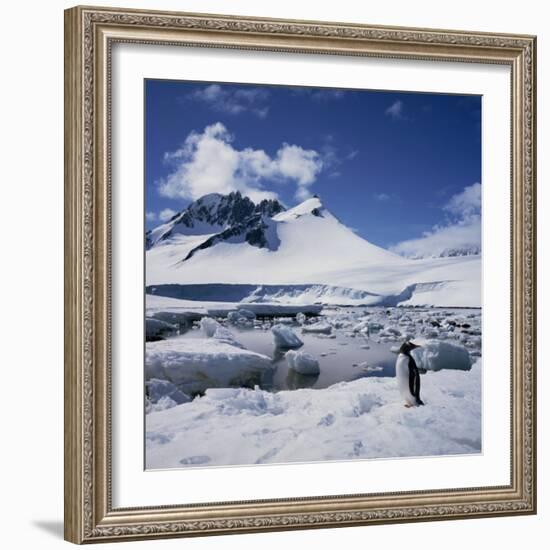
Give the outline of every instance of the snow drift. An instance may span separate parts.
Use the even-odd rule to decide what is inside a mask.
[[[403,407],[394,378],[371,377],[340,383],[323,390],[306,389],[273,393],[256,389],[209,389],[204,396],[166,410],[148,414],[146,418],[147,444],[147,469],[197,466],[279,463],[458,454],[473,454],[481,452],[481,361],[477,360],[470,372],[451,370],[430,372],[422,377],[422,396],[426,406],[407,409]]]

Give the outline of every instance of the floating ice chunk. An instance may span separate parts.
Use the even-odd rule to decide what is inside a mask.
[[[399,336],[401,335],[401,331],[395,327],[391,326],[387,326],[380,334],[382,336]]]
[[[383,367],[375,365],[367,365],[363,367],[363,370],[367,372],[381,372],[383,369]]]
[[[421,332],[424,337],[429,338],[436,338],[439,336],[439,332],[434,328],[424,328]]]
[[[147,317],[145,321],[146,335],[146,340],[151,341],[149,340],[160,339],[166,336],[177,334],[178,330],[178,327],[174,325],[158,319]]]
[[[437,340],[418,341],[422,346],[411,352],[415,359],[419,368],[434,371],[438,371],[442,369],[463,370],[470,370],[471,366],[471,361],[469,351],[463,346],[456,343]]]
[[[470,339],[470,345],[475,346],[473,347],[481,348],[482,341],[480,336],[475,336]]]
[[[282,324],[277,324],[270,328],[274,336],[275,344],[276,348],[285,348],[289,349],[298,348],[302,346],[303,344],[302,340],[298,337],[292,329]]]
[[[244,319],[239,316],[237,311],[230,311],[227,316],[227,320],[232,323],[237,324],[241,323],[246,320]]]
[[[205,336],[209,337],[213,337],[218,327],[220,326],[218,322],[213,319],[209,317],[203,317],[200,322],[200,326]]]
[[[147,380],[155,378],[171,381],[182,392],[191,395],[211,387],[243,386],[252,387],[263,382],[265,376],[272,372],[272,362],[270,358],[262,354],[241,348],[216,338],[192,338],[180,336],[166,340],[146,344],[145,375]]]
[[[355,325],[352,321],[344,319],[335,319],[337,320],[332,320],[330,321],[334,329],[346,329],[351,328]]]
[[[248,309],[239,309],[236,311],[230,311],[227,316],[227,318],[231,323],[238,324],[247,324],[254,321],[256,318],[256,314]]]
[[[365,362],[355,363],[351,366],[353,367],[357,367],[362,369],[363,371],[368,372],[379,372],[383,370],[383,367],[379,366],[371,365],[368,364],[368,362],[364,361]]]
[[[369,321],[362,321],[353,326],[353,331],[356,332],[368,332],[369,325]]]
[[[242,348],[243,347],[235,338],[233,334],[230,330],[223,326],[214,319],[208,317],[204,317],[200,322],[200,326],[202,330],[206,337],[210,338],[214,338],[219,340]]]
[[[249,320],[253,320],[256,318],[256,314],[252,311],[248,309],[240,308],[237,312],[240,316],[245,318]]]
[[[353,326],[353,332],[360,333],[368,335],[371,333],[375,333],[380,331],[384,329],[384,325],[380,323],[375,321],[363,320]]]
[[[296,316],[296,321],[301,325],[303,325],[305,322],[307,318],[305,314],[303,312],[299,312]]]
[[[317,375],[320,373],[319,362],[311,355],[305,352],[290,350],[284,355],[290,367],[300,374],[309,375]]]
[[[294,325],[295,319],[294,317],[290,317],[286,316],[288,317],[277,317],[275,320],[276,324]]]
[[[305,333],[329,334],[332,332],[332,326],[327,323],[319,322],[314,324],[305,326],[302,328],[302,332]]]

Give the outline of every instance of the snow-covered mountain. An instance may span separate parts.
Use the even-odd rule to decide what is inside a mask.
[[[440,253],[439,257],[449,257],[464,256],[477,255],[481,254],[481,249],[480,245],[476,245],[472,244],[458,247],[448,248],[444,250]]]
[[[439,252],[435,253],[417,254],[402,254],[406,257],[413,259],[438,258],[450,257],[465,256],[473,256],[481,254],[481,246],[477,244],[471,244],[467,245],[459,246],[444,249]]]
[[[297,206],[287,210],[277,201],[263,201],[257,205],[236,191],[226,196],[216,194],[206,195],[164,224],[148,232],[149,247],[146,258],[146,285],[193,285],[216,284],[247,285],[288,285],[295,301],[296,285],[316,286],[315,292],[304,292],[303,296],[316,296],[316,300],[323,301],[318,291],[321,284],[333,304],[340,293],[348,302],[354,290],[365,291],[373,296],[371,303],[381,302],[383,298],[403,303],[454,306],[480,306],[481,261],[479,256],[459,256],[418,260],[407,259],[368,242],[343,224],[326,208],[318,197],[309,198]],[[278,296],[284,301],[285,293],[279,289]]]
[[[175,215],[166,223],[161,225],[146,233],[146,239],[148,248],[179,235],[188,236],[214,234],[246,222],[253,217],[263,216],[270,217],[284,210],[283,205],[275,200],[264,200],[255,205],[248,197],[243,197],[239,191],[224,195],[214,193],[206,195],[193,202],[183,211]]]

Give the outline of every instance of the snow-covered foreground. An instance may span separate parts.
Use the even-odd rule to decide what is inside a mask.
[[[370,377],[339,383],[322,390],[305,389],[273,393],[258,389],[230,388],[208,389],[203,397],[146,415],[146,460],[148,469],[319,461],[355,459],[479,453],[481,449],[481,359],[477,359],[470,371],[443,370],[422,375],[422,397],[426,406],[408,409],[404,407],[394,378]]]

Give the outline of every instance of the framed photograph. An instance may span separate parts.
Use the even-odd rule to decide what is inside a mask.
[[[535,67],[535,36],[512,35],[102,8],[76,7],[65,11],[65,538],[80,543],[526,514],[536,512],[535,339]]]

